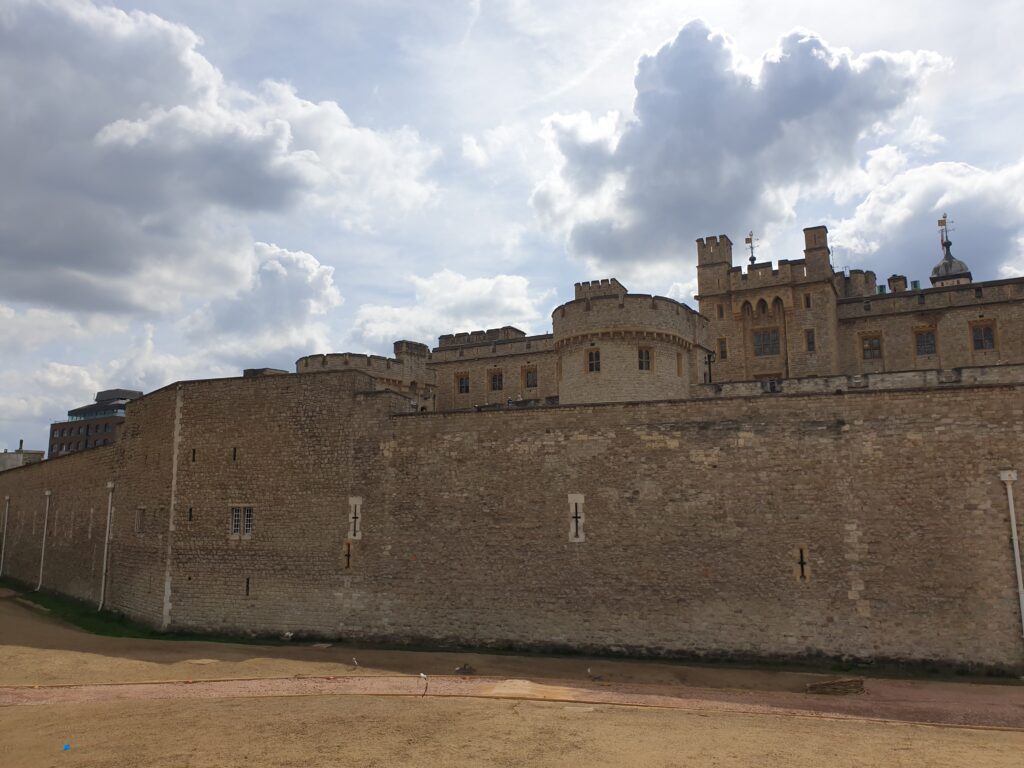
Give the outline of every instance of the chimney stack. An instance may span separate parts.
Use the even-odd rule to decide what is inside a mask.
[[[21,451],[23,450],[23,439],[19,439],[19,445],[18,450]]]

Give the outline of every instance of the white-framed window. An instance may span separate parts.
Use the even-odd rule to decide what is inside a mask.
[[[229,519],[229,533],[232,538],[251,538],[254,528],[254,507],[245,505],[230,506]]]

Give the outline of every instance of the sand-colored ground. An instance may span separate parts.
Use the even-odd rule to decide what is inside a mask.
[[[357,650],[346,648],[278,647],[102,638],[68,627],[9,598],[0,599],[0,766],[347,766],[1024,766],[1024,686],[871,680],[861,696],[825,697],[801,693],[815,675],[600,660]],[[477,668],[474,676],[456,676],[453,669],[464,662]]]

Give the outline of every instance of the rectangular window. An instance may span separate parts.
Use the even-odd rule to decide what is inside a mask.
[[[490,377],[490,386],[492,391],[501,391],[503,388],[503,371],[492,371]]]
[[[991,324],[979,324],[972,327],[973,346],[975,350],[991,350],[995,348],[994,331],[994,326]]]
[[[881,336],[866,336],[862,338],[862,351],[863,359],[867,360],[874,359],[882,359],[882,341]]]
[[[529,366],[524,369],[524,382],[525,388],[536,388],[538,385],[538,374],[536,366]]]
[[[935,335],[933,330],[923,330],[915,333],[915,339],[916,353],[918,356],[925,355],[931,355],[936,353],[936,342]]]
[[[600,372],[600,351],[595,349],[588,351],[588,372]]]
[[[778,355],[780,350],[779,333],[777,328],[773,328],[753,332],[754,356],[767,356]]]
[[[140,507],[136,509],[135,524],[135,533],[142,533],[144,529],[144,525],[145,507]]]
[[[805,330],[805,343],[807,352],[816,352],[816,347],[815,332],[812,328]]]
[[[646,371],[651,370],[651,350],[647,348],[640,348],[638,351],[638,364],[639,370]]]
[[[230,511],[230,533],[233,535],[238,535],[241,531],[241,523],[242,511],[240,507],[232,507]]]
[[[469,374],[461,373],[456,375],[456,386],[458,394],[466,394],[470,392],[470,385]]]
[[[252,507],[243,507],[242,534],[249,537],[253,531],[254,515],[254,511]]]
[[[717,315],[718,319],[724,319],[724,308],[722,304],[718,304],[717,307]]]
[[[811,303],[811,293],[804,293],[804,308],[811,308],[812,304]]]
[[[726,361],[728,358],[728,348],[727,341],[724,337],[718,340],[718,357],[719,361]]]

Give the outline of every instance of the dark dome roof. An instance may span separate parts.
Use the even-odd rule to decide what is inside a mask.
[[[933,279],[938,278],[945,279],[960,276],[970,276],[970,271],[966,263],[952,256],[950,248],[952,242],[947,240],[943,243],[944,249],[944,254],[943,258],[933,269],[931,275]]]

